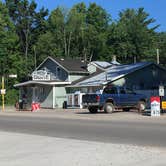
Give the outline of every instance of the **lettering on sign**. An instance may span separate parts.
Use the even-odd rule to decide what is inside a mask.
[[[39,71],[34,71],[32,74],[32,79],[35,80],[42,80],[49,81],[50,79],[50,74],[46,72],[48,71],[41,70],[37,70]]]

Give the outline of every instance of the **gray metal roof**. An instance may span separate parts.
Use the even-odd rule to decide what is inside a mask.
[[[106,71],[99,74],[93,77],[89,78],[86,79],[86,76],[84,80],[79,82],[74,85],[73,86],[73,87],[90,86],[98,86],[103,85],[109,82],[111,82],[123,77],[128,74],[152,64],[151,62],[142,62],[133,64],[125,65],[113,65],[106,70]]]
[[[112,64],[108,62],[104,61],[93,61],[93,63],[94,63],[98,66],[104,68],[104,69],[110,67]]]

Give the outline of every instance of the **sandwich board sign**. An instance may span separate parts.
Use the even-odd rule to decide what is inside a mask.
[[[160,116],[160,97],[156,96],[152,96],[154,97],[151,97],[150,101],[151,99],[151,116]]]

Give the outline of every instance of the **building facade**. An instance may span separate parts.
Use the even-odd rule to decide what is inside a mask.
[[[89,74],[89,73],[86,69],[86,65],[83,61],[75,59],[63,59],[48,57],[40,64],[32,74],[32,80],[26,82],[20,83],[15,85],[15,87],[19,87],[20,95],[19,99],[23,101],[26,105],[27,108],[30,109],[32,103],[35,102],[39,102],[42,108],[62,108],[64,103],[67,99],[65,86],[70,84],[74,81],[83,77]]]

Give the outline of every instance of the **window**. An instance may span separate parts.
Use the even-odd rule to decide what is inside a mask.
[[[115,87],[106,87],[103,92],[103,93],[110,94],[117,94],[117,88]]]
[[[60,67],[57,67],[56,70],[56,74],[57,78],[60,78],[62,73],[61,74],[61,70]]]
[[[124,88],[120,88],[120,94],[126,94],[126,92]]]
[[[128,94],[134,94],[134,91],[128,88],[126,90],[127,95]]]

